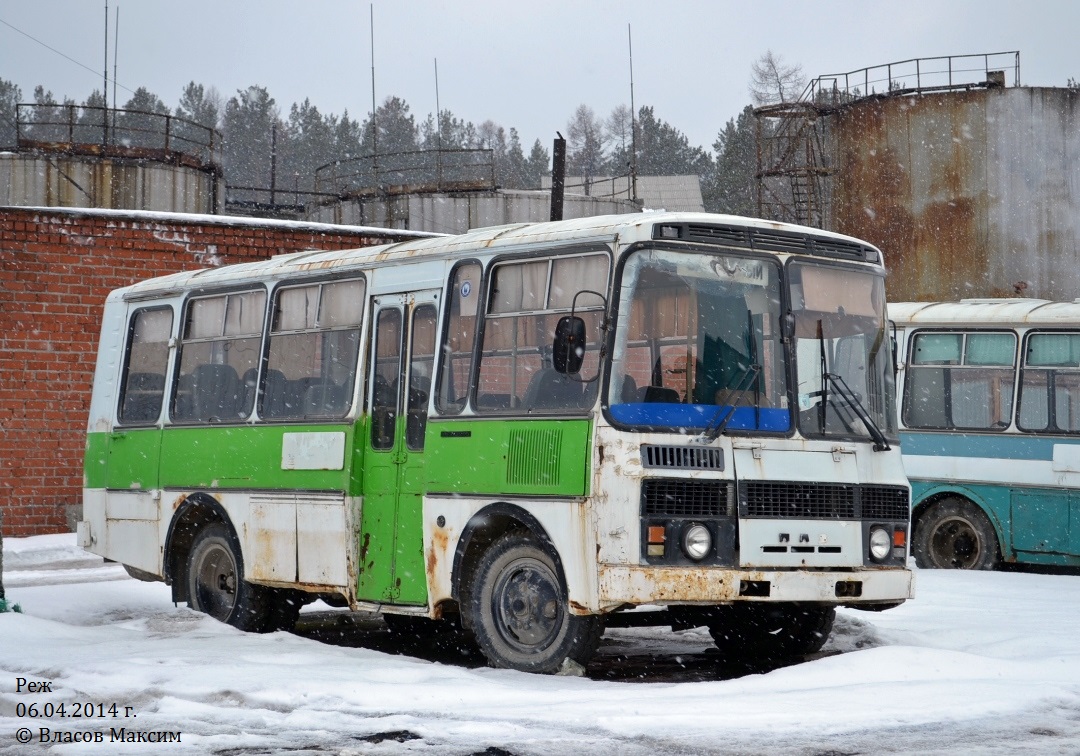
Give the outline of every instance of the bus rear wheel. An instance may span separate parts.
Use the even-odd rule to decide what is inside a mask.
[[[995,531],[985,514],[972,503],[959,499],[946,499],[931,506],[919,519],[914,528],[913,553],[919,566],[925,568],[989,570],[996,566],[1001,557]]]
[[[511,532],[497,540],[480,560],[472,581],[473,588],[467,604],[471,627],[478,643],[492,666],[536,673],[556,673],[569,660],[584,668],[598,645],[602,627],[598,616],[575,616],[569,612],[566,586],[553,557],[530,536]]]
[[[254,632],[265,632],[271,629],[274,622],[269,590],[245,581],[240,550],[233,532],[223,523],[213,523],[203,528],[195,538],[189,556],[187,574],[188,601],[191,608],[245,631]]]
[[[819,651],[830,635],[835,617],[835,607],[782,603],[744,603],[715,607],[708,623],[709,631],[721,654],[728,659],[771,661],[783,661]]]

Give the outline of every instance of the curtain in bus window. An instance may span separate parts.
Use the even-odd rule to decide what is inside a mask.
[[[491,297],[490,312],[495,313],[543,310],[547,291],[548,260],[534,262],[505,265],[496,268]]]
[[[172,321],[172,309],[139,310],[133,319],[130,343],[124,368],[119,415],[120,422],[126,424],[155,423],[160,415],[165,389],[165,376],[169,355],[168,341],[171,335]]]
[[[580,291],[590,291],[602,293],[606,291],[608,265],[606,256],[593,255],[589,256],[554,259],[553,265],[549,308],[569,308],[574,305],[574,298]],[[578,295],[576,304],[577,308],[602,306],[604,301],[601,297],[593,294]]]

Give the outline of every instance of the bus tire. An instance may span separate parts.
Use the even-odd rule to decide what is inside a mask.
[[[780,662],[819,651],[828,639],[835,619],[835,607],[787,603],[743,603],[714,607],[707,627],[722,656],[727,659]]]
[[[472,591],[466,603],[476,641],[492,666],[536,673],[556,673],[569,660],[584,668],[597,648],[602,630],[600,619],[595,616],[578,616],[570,613],[565,582],[552,556],[529,535],[514,531],[499,538],[481,558],[472,581]]]
[[[924,568],[989,570],[996,567],[1000,559],[1000,551],[995,530],[983,511],[971,502],[958,498],[949,498],[936,503],[923,513],[915,524],[912,550],[919,567]]]
[[[233,532],[224,523],[216,522],[203,527],[195,537],[189,556],[187,573],[188,583],[188,601],[190,607],[244,631],[253,632],[265,632],[271,628],[273,614],[269,589],[246,582],[243,578],[243,563],[239,545]]]

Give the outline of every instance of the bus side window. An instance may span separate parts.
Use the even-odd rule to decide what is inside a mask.
[[[240,376],[258,366],[261,349],[266,297],[265,291],[250,291],[195,299],[189,301],[180,350],[179,374],[171,412],[172,419],[183,422],[234,422],[249,416],[253,410],[254,396],[246,391]]]
[[[422,450],[424,446],[431,381],[431,372],[434,360],[435,334],[437,319],[437,311],[433,305],[422,305],[414,310],[412,317],[412,331],[409,344],[409,388],[407,399],[406,443],[408,449],[415,451]]]
[[[1073,433],[1080,432],[1080,333],[1037,333],[1029,335],[1025,352],[1020,405],[1019,425],[1023,430]]]
[[[477,408],[481,410],[525,413],[573,410],[582,411],[595,399],[595,387],[587,388],[581,379],[558,373],[553,367],[551,349],[558,321],[572,310],[586,322],[586,339],[584,360],[580,376],[595,376],[599,370],[599,351],[604,303],[610,260],[606,254],[590,253],[496,264],[492,274],[477,381]]]
[[[373,355],[374,369],[371,414],[371,444],[373,449],[388,450],[394,447],[397,413],[398,382],[401,371],[402,315],[399,309],[389,308],[380,311],[377,316]]]
[[[121,398],[118,416],[122,424],[155,423],[159,418],[165,390],[165,375],[169,354],[168,342],[171,334],[172,322],[172,310],[168,308],[138,310],[132,320],[120,394]]]
[[[264,419],[296,419],[310,417],[341,417],[349,411],[356,378],[360,331],[364,307],[365,281],[351,280],[282,288],[276,291],[271,324],[266,375],[263,382],[258,415]]]
[[[481,266],[477,263],[470,262],[458,266],[453,272],[449,289],[446,331],[444,335],[436,398],[436,409],[442,414],[457,414],[464,410],[466,403],[472,367],[481,276]]]

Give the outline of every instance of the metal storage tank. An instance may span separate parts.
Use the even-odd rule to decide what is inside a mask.
[[[1019,81],[1019,53],[1008,53],[1016,59],[1012,72],[977,68],[973,82],[957,82],[957,72],[975,56],[915,61],[917,74],[904,76],[892,70],[884,77],[886,93],[865,95],[873,87],[853,88],[851,78],[821,77],[815,94],[803,106],[814,111],[812,116],[802,115],[803,135],[814,132],[822,154],[789,162],[785,176],[798,200],[797,174],[812,176],[816,169],[824,179],[819,182],[820,213],[817,225],[866,239],[884,250],[889,271],[887,290],[891,300],[948,300],[956,298],[1024,295],[1056,300],[1080,298],[1080,90],[1068,88],[1006,86],[1006,78]],[[949,82],[929,82],[928,70],[945,70],[947,60]]]
[[[888,293],[894,299],[953,299],[962,297],[1015,295],[1017,289],[1028,295],[1057,300],[1080,297],[1080,127],[1077,90],[1021,87],[885,98],[858,103],[834,116],[837,164],[832,216],[837,230],[868,239],[886,250],[890,271]]]
[[[220,212],[224,193],[220,156],[222,136],[213,129],[167,114],[71,105],[18,104],[15,127],[0,134],[0,206],[77,207],[213,214]]]

